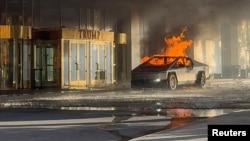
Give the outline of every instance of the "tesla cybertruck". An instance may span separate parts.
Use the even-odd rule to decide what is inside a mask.
[[[155,55],[149,58],[149,59],[132,70],[131,75],[131,88],[164,88],[168,88],[172,90],[176,90],[178,86],[185,85],[197,85],[202,88],[205,87],[206,81],[209,77],[209,66],[203,63],[193,60],[189,57],[179,56],[181,57],[171,56],[159,55]]]

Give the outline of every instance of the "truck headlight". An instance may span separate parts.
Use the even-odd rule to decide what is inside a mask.
[[[159,79],[155,79],[155,82],[159,82],[162,81],[158,78]]]

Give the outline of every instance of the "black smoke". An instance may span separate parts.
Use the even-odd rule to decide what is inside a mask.
[[[167,36],[179,35],[181,27],[187,27],[188,29],[186,37],[190,39],[194,39],[198,36],[201,38],[210,38],[219,36],[220,31],[219,27],[224,23],[231,24],[236,24],[244,19],[250,19],[250,10],[249,8],[250,4],[250,0],[154,0],[150,1],[144,2],[144,7],[142,13],[144,20],[148,22],[148,31],[147,31],[150,41],[146,42],[149,44],[149,48],[146,53],[146,55],[153,54],[159,52],[161,48],[165,46],[163,39]]]

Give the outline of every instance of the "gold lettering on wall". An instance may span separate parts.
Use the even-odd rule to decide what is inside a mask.
[[[101,39],[101,35],[100,31],[88,30],[78,30],[80,38],[81,39],[93,39],[100,40]]]
[[[95,30],[78,29],[62,28],[62,33],[61,37],[64,39],[77,39],[90,40],[107,41],[114,41],[114,32],[101,31]]]

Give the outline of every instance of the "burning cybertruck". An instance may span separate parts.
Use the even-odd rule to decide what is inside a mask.
[[[149,58],[149,59],[132,70],[131,77],[131,88],[154,88],[158,87],[163,88],[168,88],[172,90],[176,90],[178,86],[185,85],[197,85],[200,87],[205,87],[206,81],[208,79],[209,75],[209,68],[206,64],[193,60],[189,57],[182,56],[178,57],[174,56],[159,55],[155,55]]]

